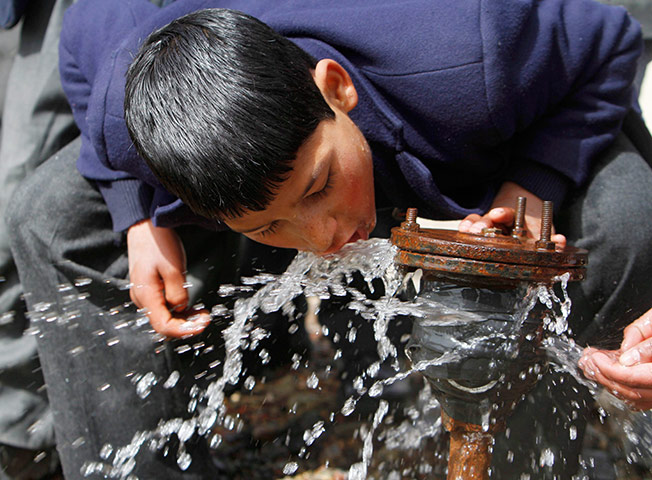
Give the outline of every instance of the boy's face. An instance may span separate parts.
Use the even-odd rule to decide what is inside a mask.
[[[372,159],[369,147],[362,134],[343,109],[333,108],[336,113],[335,119],[322,121],[315,131],[299,149],[290,174],[278,189],[275,198],[264,211],[248,211],[238,218],[225,219],[225,223],[231,228],[258,242],[277,247],[291,248],[323,254],[335,252],[347,243],[368,238],[376,223]]]

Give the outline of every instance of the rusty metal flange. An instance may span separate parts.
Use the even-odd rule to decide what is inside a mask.
[[[440,229],[421,229],[413,219],[392,230],[391,242],[400,249],[394,261],[406,267],[421,268],[427,273],[452,279],[465,279],[477,277],[499,280],[514,281],[541,282],[548,283],[566,272],[570,274],[570,281],[584,280],[588,251],[567,245],[565,248],[540,248],[540,242],[528,237],[489,232],[485,235],[472,234]]]

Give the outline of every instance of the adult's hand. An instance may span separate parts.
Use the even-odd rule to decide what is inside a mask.
[[[151,219],[146,219],[129,228],[127,235],[130,281],[132,285],[130,292],[131,300],[140,308],[145,309],[154,330],[167,337],[182,337],[199,334],[211,320],[206,310],[187,312],[189,296],[185,285],[186,257],[184,249],[181,241],[173,229],[157,227],[152,224]]]
[[[591,348],[585,349],[581,358],[579,364],[587,377],[595,380],[606,387],[616,396],[623,399],[635,409],[647,410],[652,408],[652,309],[624,329],[624,338],[619,350],[610,351]]]
[[[541,223],[541,216],[543,201],[537,196],[517,184],[510,182],[505,182],[501,187],[493,202],[490,210],[484,215],[472,214],[463,219],[458,228],[460,232],[479,234],[486,228],[497,228],[506,229],[513,226],[515,217],[515,207],[518,197],[526,197],[525,226],[528,233],[528,237],[538,239],[540,235]],[[563,248],[566,244],[566,236],[559,234],[552,234],[551,239],[558,247]]]

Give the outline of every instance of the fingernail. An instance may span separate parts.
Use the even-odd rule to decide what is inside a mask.
[[[461,230],[462,229],[468,229],[472,224],[473,223],[467,220],[462,220],[464,221],[460,222],[459,227],[457,227]]]
[[[208,325],[209,321],[208,319],[203,318],[199,315],[193,315],[188,318],[184,323],[180,325],[180,329],[184,331],[193,331]]]
[[[636,349],[632,349],[627,351],[620,356],[619,361],[623,366],[631,366],[635,365],[639,363],[641,359],[639,351]]]

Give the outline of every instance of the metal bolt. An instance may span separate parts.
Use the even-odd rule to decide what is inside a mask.
[[[417,218],[417,208],[408,208],[406,214],[405,221],[401,223],[401,228],[405,230],[415,232],[419,230],[419,225],[416,220]]]
[[[541,227],[540,239],[535,244],[537,249],[554,250],[555,248],[555,243],[551,241],[552,225],[553,203],[550,201],[544,201],[542,206]]]
[[[483,228],[481,232],[483,236],[488,237],[496,237],[502,234],[503,232],[500,228],[494,227],[485,227],[487,228]]]
[[[516,205],[515,213],[514,226],[512,230],[512,237],[517,238],[522,238],[527,236],[527,230],[525,226],[526,197],[518,197]]]

